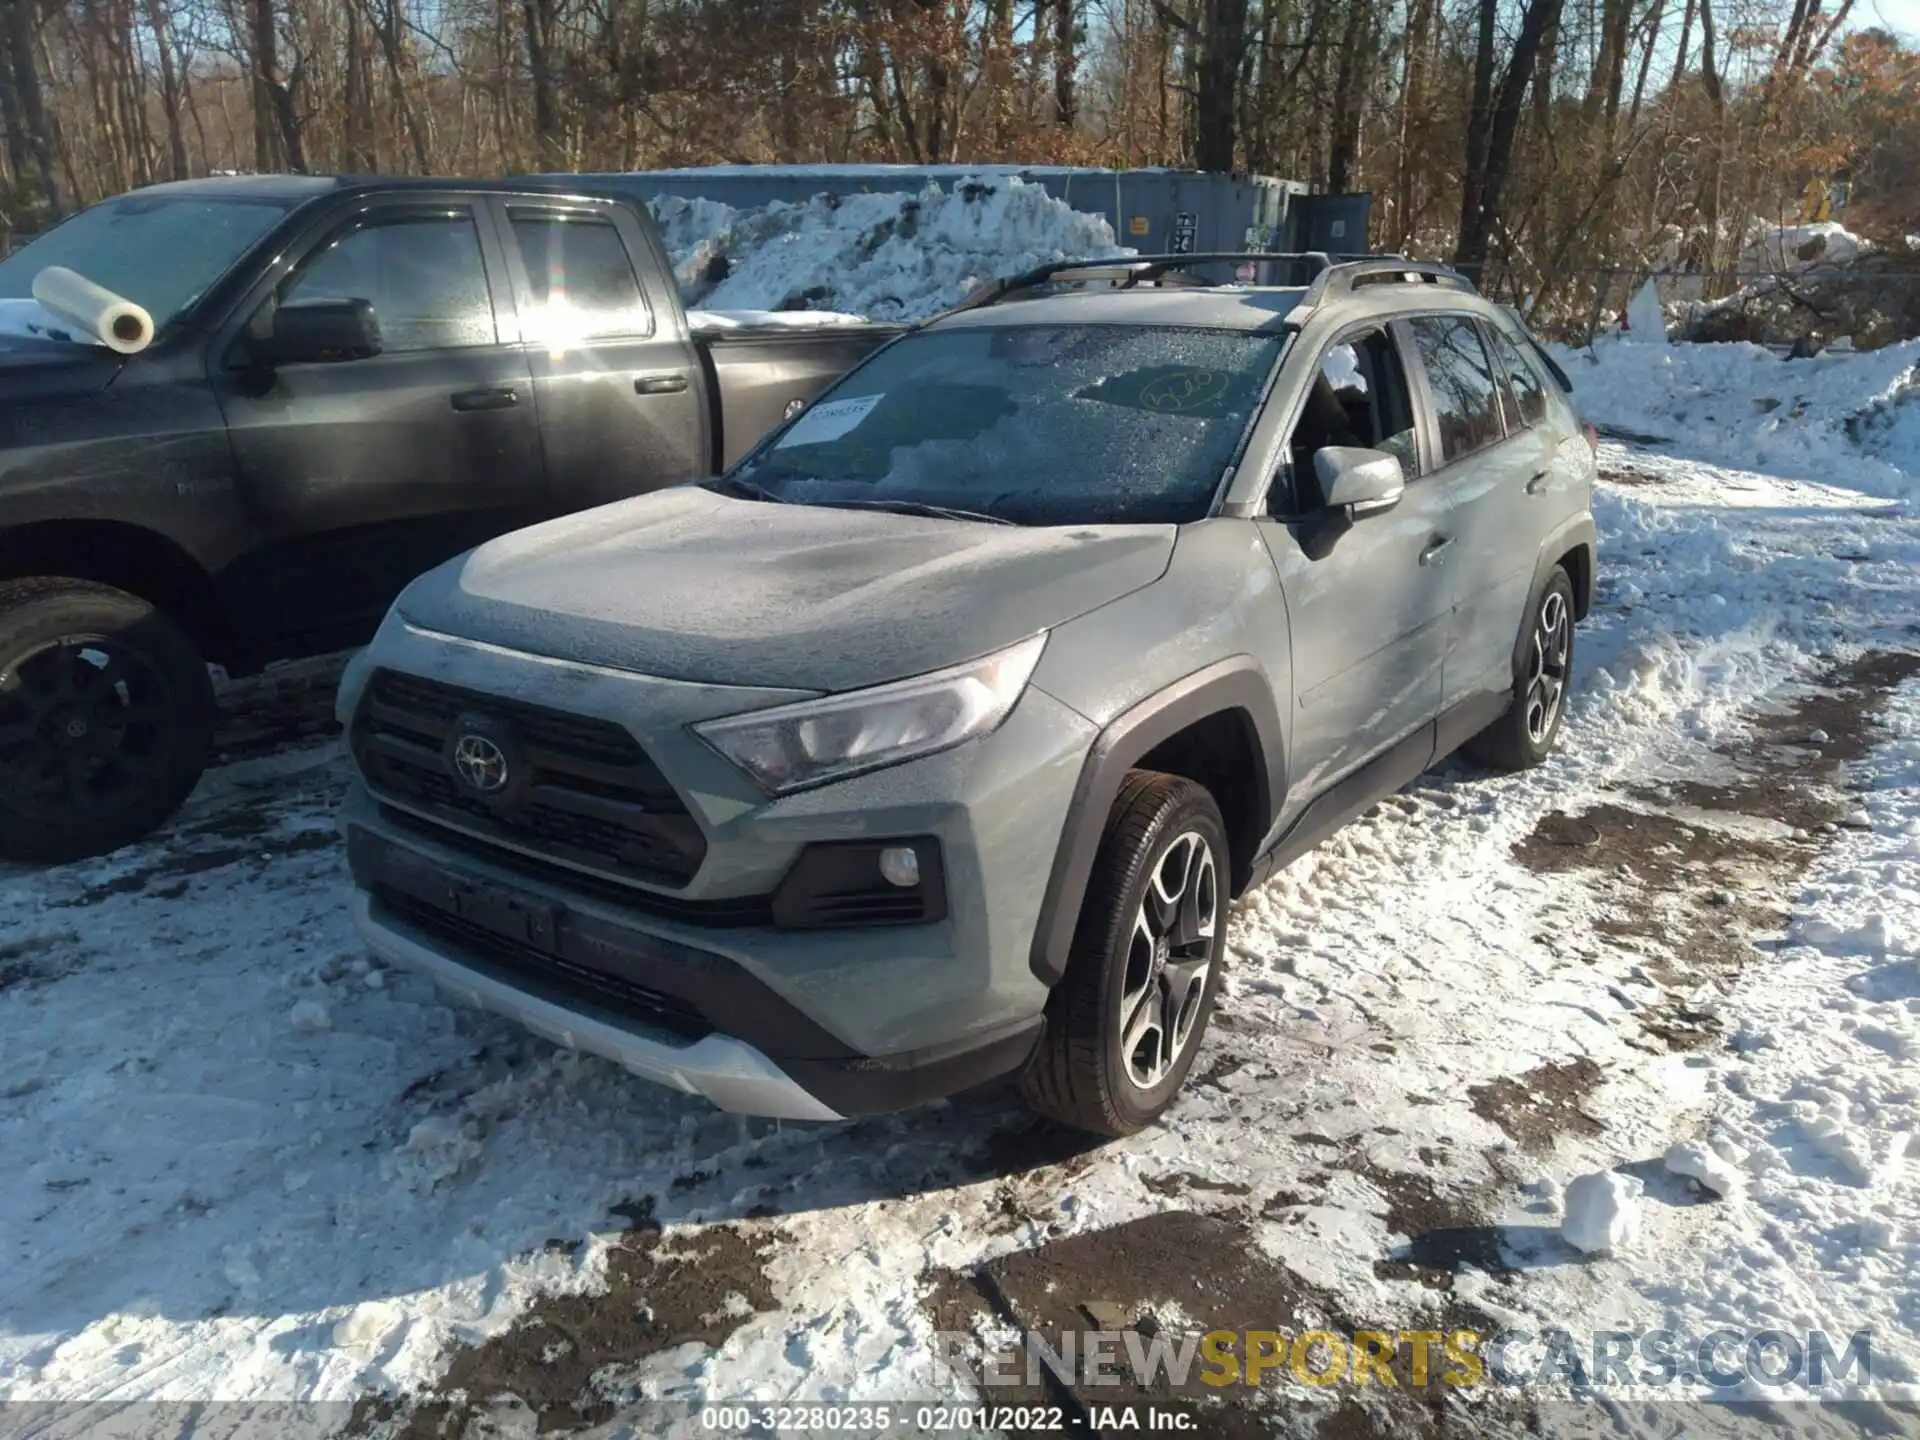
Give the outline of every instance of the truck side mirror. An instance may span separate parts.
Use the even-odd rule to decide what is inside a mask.
[[[281,304],[275,310],[270,338],[254,344],[256,357],[270,364],[330,362],[371,358],[382,353],[382,338],[378,316],[372,304],[363,298],[298,301]]]

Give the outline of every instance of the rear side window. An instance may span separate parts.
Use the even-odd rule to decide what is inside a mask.
[[[536,310],[525,327],[529,338],[556,346],[602,338],[649,335],[653,324],[625,246],[614,224],[598,216],[509,209],[511,228],[527,272]]]
[[[1504,438],[1500,406],[1500,390],[1475,323],[1462,317],[1424,317],[1409,321],[1433,401],[1442,465],[1471,454]]]
[[[1520,424],[1529,426],[1543,420],[1548,410],[1544,386],[1536,372],[1506,335],[1497,328],[1489,327],[1495,357],[1506,373],[1519,413]]]

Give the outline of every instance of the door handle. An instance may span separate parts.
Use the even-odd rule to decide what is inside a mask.
[[[511,408],[519,404],[519,393],[511,387],[492,387],[452,393],[450,400],[453,410],[461,412],[496,410]]]
[[[1429,564],[1442,554],[1453,542],[1453,536],[1434,536],[1420,552],[1419,561],[1421,565]]]
[[[673,374],[667,375],[647,376],[636,378],[633,383],[634,392],[639,395],[658,395],[682,393],[688,389],[688,379],[683,375]]]
[[[1542,471],[1533,475],[1526,484],[1526,493],[1533,495],[1541,493],[1550,478],[1550,472]]]

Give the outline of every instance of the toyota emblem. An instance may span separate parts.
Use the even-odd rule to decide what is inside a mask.
[[[487,795],[497,794],[507,786],[509,770],[506,754],[498,743],[486,735],[470,732],[459,735],[452,750],[452,764],[460,780],[473,791]]]

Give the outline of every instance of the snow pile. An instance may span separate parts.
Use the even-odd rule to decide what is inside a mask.
[[[1597,1254],[1618,1252],[1629,1247],[1639,1231],[1642,1181],[1610,1170],[1581,1176],[1570,1182],[1565,1191],[1565,1213],[1561,1229],[1562,1239],[1583,1253]]]
[[[832,310],[884,320],[917,319],[958,302],[980,283],[1056,260],[1123,253],[1105,219],[1077,212],[1036,185],[1010,176],[958,181],[949,190],[930,184],[920,192],[815,197],[803,204],[776,203],[743,211],[705,199],[661,196],[649,202],[691,304],[720,311]]]
[[[711,333],[744,328],[770,327],[809,328],[865,324],[865,317],[821,310],[775,311],[753,310],[719,310],[697,309],[689,312],[690,328],[696,333]]]
[[[1871,243],[1835,222],[1825,222],[1772,225],[1757,220],[1749,230],[1741,256],[1741,270],[1766,270],[1784,273],[1799,273],[1817,265],[1844,264],[1873,249]]]
[[[1736,269],[1746,273],[1799,274],[1816,267],[1843,264],[1875,251],[1872,243],[1833,221],[1781,224],[1752,216],[1741,237]],[[1676,276],[1700,267],[1698,257],[1704,250],[1704,229],[1690,233],[1670,224],[1658,230],[1646,260],[1652,270]],[[1726,221],[1722,226],[1723,252],[1735,234],[1735,221]]]
[[[1668,1172],[1694,1181],[1703,1189],[1718,1197],[1726,1197],[1737,1194],[1741,1187],[1741,1173],[1728,1157],[1702,1143],[1689,1141],[1677,1143],[1667,1152],[1664,1164]]]
[[[1915,377],[1920,340],[1867,353],[1835,352],[1789,361],[1758,345],[1645,344],[1628,337],[1609,337],[1584,350],[1551,347],[1575,385],[1575,402],[1585,419],[1603,427],[1656,439],[1678,453],[1766,474],[1816,478],[1892,498],[1920,498],[1920,389]]]

